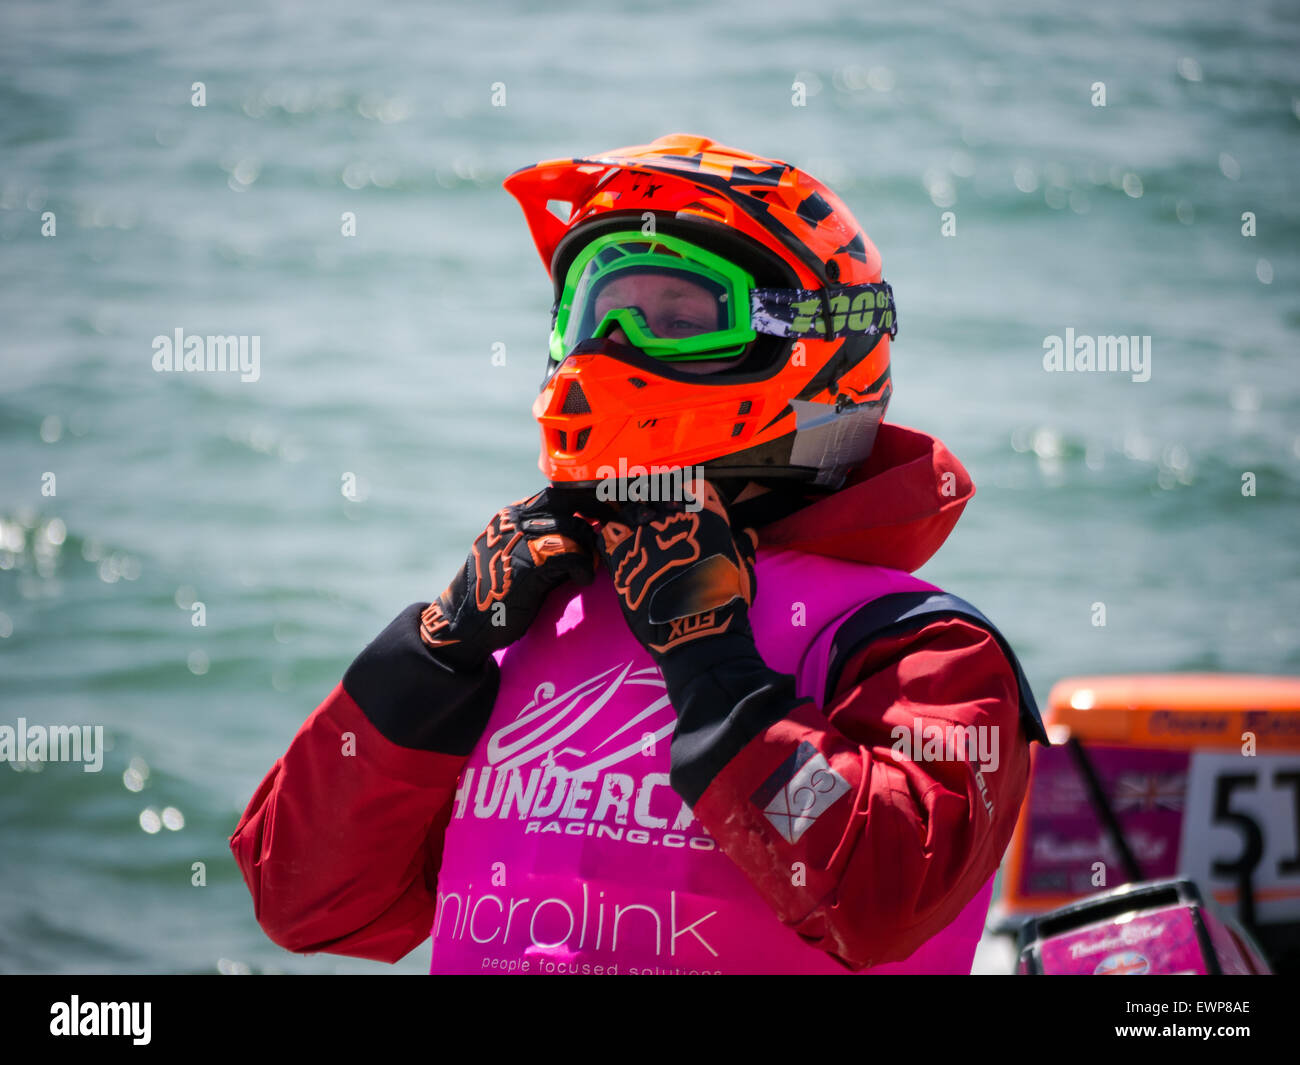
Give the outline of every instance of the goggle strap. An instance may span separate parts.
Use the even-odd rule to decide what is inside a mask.
[[[897,319],[891,285],[883,282],[811,290],[784,288],[756,288],[751,291],[751,324],[756,332],[782,337],[833,339],[853,334],[872,335],[886,333],[892,337],[897,334]],[[830,313],[832,332],[826,333],[825,318]]]

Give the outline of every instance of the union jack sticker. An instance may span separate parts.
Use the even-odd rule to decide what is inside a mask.
[[[804,741],[750,798],[788,843],[796,843],[821,814],[851,789],[849,783],[831,768],[827,760],[812,744]]]
[[[1121,775],[1116,784],[1114,796],[1114,807],[1117,811],[1134,810],[1144,812],[1160,809],[1172,811],[1182,811],[1187,779],[1185,774],[1163,775],[1134,773]]]
[[[1094,975],[1139,975],[1146,974],[1149,969],[1149,962],[1145,956],[1133,951],[1110,954],[1100,962],[1094,970]]]

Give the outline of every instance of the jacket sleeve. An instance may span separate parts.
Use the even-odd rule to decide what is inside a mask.
[[[714,667],[666,678],[680,719],[674,742],[672,782],[711,834],[786,925],[853,971],[904,958],[952,921],[993,875],[1010,840],[1028,784],[1029,754],[1014,671],[992,634],[969,621],[950,617],[871,641],[849,657],[825,708],[795,696],[794,678],[768,669],[751,649]],[[911,761],[911,735],[919,746],[929,726],[983,726],[986,741],[997,738],[987,761],[953,758]],[[805,817],[782,817],[782,810],[804,811]]]
[[[302,725],[287,750],[265,777],[230,838],[231,849],[252,895],[256,919],[273,942],[296,953],[326,952],[394,963],[428,937],[436,904],[436,879],[458,777],[491,712],[499,680],[495,660],[473,674],[452,672],[437,662],[419,638],[419,616],[426,603],[408,607],[354,662],[340,683]]]

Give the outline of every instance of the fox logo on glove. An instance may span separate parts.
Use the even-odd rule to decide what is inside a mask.
[[[650,651],[661,654],[685,642],[729,631],[736,616],[736,608],[722,609],[735,601],[740,608],[752,604],[754,592],[752,570],[753,536],[747,529],[737,538],[732,532],[726,509],[712,485],[697,481],[691,488],[705,503],[699,512],[687,512],[677,504],[635,504],[625,507],[619,518],[603,525],[601,548],[629,622]]]
[[[701,553],[698,539],[699,519],[697,513],[673,513],[662,520],[638,526],[634,532],[625,525],[615,522],[607,523],[602,530],[606,551],[613,558],[617,552],[619,560],[613,574],[616,589],[630,610],[639,609],[647,592],[668,572],[696,561]],[[634,541],[624,550],[619,550],[630,536]]]

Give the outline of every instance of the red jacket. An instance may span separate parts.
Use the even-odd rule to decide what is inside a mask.
[[[1008,844],[1028,785],[1029,739],[1037,738],[1036,709],[1025,716],[1015,668],[992,631],[969,617],[953,616],[894,627],[849,654],[825,707],[803,701],[749,742],[714,775],[693,808],[696,816],[783,922],[852,969],[905,958],[953,919],[995,871]],[[434,674],[412,673],[421,603],[413,605],[376,641],[308,719],[255,793],[229,842],[254,899],[255,917],[272,940],[287,949],[396,961],[430,937],[443,840],[459,775],[475,736],[437,744],[392,727],[394,704],[425,718],[453,704],[462,720],[495,697],[495,686],[443,693]],[[760,543],[914,571],[940,547],[975,490],[965,470],[940,442],[913,430],[884,425],[871,457],[841,490],[761,529]],[[783,752],[810,741],[841,771],[847,751],[855,802],[833,805],[797,844],[785,843],[763,818],[746,814],[747,804]],[[923,724],[1000,726],[1000,768],[977,779],[978,765],[965,761],[916,762],[895,756],[891,728]],[[789,871],[794,860],[805,863],[807,884],[792,886]]]

